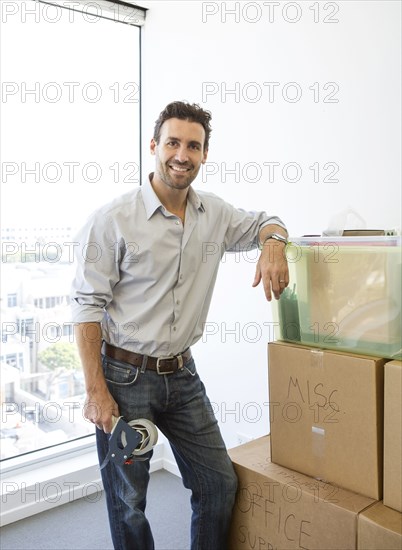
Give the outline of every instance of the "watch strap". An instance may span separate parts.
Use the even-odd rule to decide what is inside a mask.
[[[281,235],[278,233],[270,233],[263,239],[265,240],[261,243],[260,241],[259,245],[260,251],[262,248],[268,240],[273,239],[283,243],[287,246],[288,242],[287,238],[282,235]]]

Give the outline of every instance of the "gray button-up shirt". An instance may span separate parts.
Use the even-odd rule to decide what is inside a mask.
[[[81,245],[76,247],[77,272],[72,289],[72,310],[74,323],[101,322],[104,339],[112,345],[152,356],[167,356],[180,353],[200,339],[207,316],[220,261],[225,251],[237,251],[254,248],[258,245],[258,235],[262,227],[271,223],[286,227],[277,216],[268,216],[263,212],[248,212],[235,208],[214,194],[189,189],[184,226],[179,218],[164,208],[147,179],[143,185],[116,199],[93,214],[76,238]]]

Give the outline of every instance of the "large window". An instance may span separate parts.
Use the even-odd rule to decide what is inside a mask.
[[[76,231],[95,208],[139,183],[140,127],[140,91],[139,27],[131,24],[126,15],[118,14],[119,3],[112,3],[105,20],[105,0],[89,2],[78,11],[55,5],[22,0],[17,2],[2,2],[1,43],[2,89],[1,106],[2,125],[1,154],[2,283],[1,358],[1,458],[5,459],[92,433],[94,427],[83,418],[84,382],[75,344],[68,297],[74,272],[73,255]]]

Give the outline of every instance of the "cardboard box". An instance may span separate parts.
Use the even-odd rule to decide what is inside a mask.
[[[385,364],[384,414],[384,504],[402,513],[402,362],[398,361],[393,361]]]
[[[385,506],[382,502],[378,502],[359,515],[358,524],[358,550],[402,550],[402,514],[392,509]]]
[[[389,237],[337,237],[292,239],[292,244],[286,247],[290,273],[290,286],[282,294],[280,300],[273,302],[273,314],[279,328],[276,334],[277,339],[300,342],[306,345],[355,353],[360,353],[395,359],[402,359],[401,274],[401,236]]]
[[[269,382],[272,461],[283,466],[379,500],[382,498],[383,442],[383,381],[385,360],[377,358],[316,349],[282,342],[269,343]]]
[[[229,550],[290,550],[294,549],[311,550],[332,550],[357,549],[357,514],[374,503],[373,499],[362,496],[319,481],[272,463],[269,459],[269,437],[263,437],[229,451],[239,482],[237,497],[233,513],[229,541]]]

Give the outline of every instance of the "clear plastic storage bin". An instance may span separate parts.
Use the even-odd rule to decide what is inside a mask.
[[[290,273],[290,284],[278,301],[272,301],[274,319],[280,328],[274,332],[278,339],[324,348],[372,355],[388,358],[402,358],[401,293],[401,236],[393,237],[309,237],[293,239],[286,249]]]

